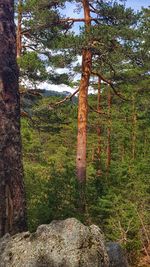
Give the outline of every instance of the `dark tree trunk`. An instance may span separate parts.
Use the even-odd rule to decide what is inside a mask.
[[[86,48],[87,49],[83,49],[82,56],[82,76],[79,89],[79,93],[78,114],[78,125],[77,146],[77,156],[76,160],[77,176],[79,187],[80,200],[80,204],[81,212],[85,212],[85,194],[86,172],[86,157],[87,135],[87,127],[88,105],[88,89],[90,76],[91,72],[92,58],[92,54],[90,49]],[[89,32],[91,23],[90,10],[89,5],[89,1],[85,0],[82,1],[83,5],[84,15],[85,19],[85,23],[86,31]]]
[[[22,231],[26,229],[25,202],[25,197],[23,179],[23,174],[22,159],[21,148],[20,125],[20,108],[18,84],[18,68],[16,62],[16,41],[15,36],[14,13],[14,0],[0,0],[0,236],[3,236],[7,232],[13,234]]]

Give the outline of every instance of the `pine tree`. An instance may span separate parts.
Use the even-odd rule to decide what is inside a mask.
[[[54,52],[58,49],[56,47],[61,35],[64,35],[64,32],[69,28],[68,24],[60,20],[60,16],[58,8],[63,6],[63,1],[56,1],[52,2],[48,0],[37,1],[27,0],[24,1],[20,0],[17,4],[16,10],[17,24],[17,47],[18,61],[20,68],[20,77],[22,81],[27,80],[32,84],[32,86],[36,88],[36,86],[39,82],[46,81],[50,81],[60,84],[64,79],[64,83],[69,81],[67,74],[65,75],[58,75],[54,70],[48,71],[47,68],[55,65],[53,60],[61,62],[62,55],[57,54],[56,56],[52,56],[52,49]]]
[[[20,104],[18,86],[18,68],[16,62],[16,50],[15,35],[14,10],[13,1],[9,0],[1,1],[0,2],[1,6],[0,23],[1,23],[0,48],[0,103],[1,101],[0,110],[0,184],[0,236],[2,236],[8,232],[13,234],[22,231],[26,229],[26,219],[25,196],[23,180],[22,153],[21,148],[20,125]]]
[[[86,172],[86,158],[87,136],[87,127],[88,105],[88,93],[89,81],[91,72],[92,62],[92,55],[91,50],[87,47],[88,48],[83,48],[82,57],[82,74],[79,89],[78,111],[78,125],[77,146],[77,157],[76,159],[77,177],[79,185],[80,195],[80,204],[81,212],[85,212],[86,205],[85,194]],[[87,34],[89,33],[91,24],[90,10],[89,1],[85,0],[82,1],[83,6],[85,23],[85,27]]]

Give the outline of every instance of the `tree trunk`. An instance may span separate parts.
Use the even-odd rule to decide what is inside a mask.
[[[99,125],[97,128],[97,130],[98,144],[97,151],[98,167],[97,171],[97,175],[101,176],[102,172],[101,173],[101,168],[100,164],[101,160],[101,129]],[[97,107],[97,111],[100,112],[101,110],[101,80],[99,76],[98,78],[98,92]]]
[[[108,97],[107,101],[108,105],[108,118],[109,116],[108,123],[107,138],[107,165],[106,163],[107,167],[107,174],[109,174],[110,167],[111,161],[111,143],[110,145],[111,137],[111,116],[110,118],[111,114],[111,95],[110,86],[108,86]]]
[[[89,82],[91,71],[92,59],[92,55],[91,51],[88,47],[84,49],[83,48],[82,57],[82,76],[79,89],[78,110],[78,125],[77,146],[77,156],[76,160],[77,178],[79,186],[80,201],[81,205],[80,207],[82,212],[86,211],[85,210],[85,194],[86,172],[86,156],[87,134],[87,127],[88,105],[88,90]],[[86,0],[82,0],[84,12],[86,31],[89,32],[91,23],[90,13],[89,2]]]
[[[22,50],[22,32],[21,34],[22,30],[22,0],[19,0],[18,3],[18,19],[17,34],[17,58],[20,58]]]
[[[97,111],[100,112],[101,110],[101,80],[99,76],[98,78],[98,98],[97,102],[98,100],[97,105]],[[101,147],[101,130],[99,125],[97,128],[98,142],[98,147],[97,151],[98,155],[98,159],[100,162]]]
[[[20,108],[18,84],[18,68],[16,62],[16,42],[15,35],[14,12],[14,0],[0,0],[0,71],[0,236],[3,236],[7,232],[13,234],[22,231],[26,229],[25,202],[25,197],[23,179],[23,174],[22,159],[21,148],[20,125]]]

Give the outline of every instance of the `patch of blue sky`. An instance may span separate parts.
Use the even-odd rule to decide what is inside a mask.
[[[81,7],[80,9],[78,5],[78,13],[77,10],[77,4],[76,6],[75,2],[69,3],[70,2],[66,3],[66,7],[61,13],[65,16],[71,18],[79,18],[83,17],[83,11]],[[150,6],[150,0],[126,0],[125,2],[124,0],[126,8],[127,7],[130,7],[136,11],[142,10],[140,9],[143,7],[147,8],[146,7]],[[73,31],[77,34],[78,34],[80,30],[80,27],[84,26],[82,22],[76,22],[75,24],[74,22]]]
[[[139,11],[142,7],[146,7],[145,8],[149,6],[150,6],[150,1],[148,0],[127,0],[126,2],[126,6],[129,7],[130,7],[137,11],[138,9]]]

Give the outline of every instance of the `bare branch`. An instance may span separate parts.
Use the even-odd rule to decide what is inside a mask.
[[[148,245],[150,244],[150,240],[149,237],[148,232],[145,225],[142,217],[138,211],[137,209],[136,211],[138,216],[142,227],[143,229],[144,234]]]
[[[106,78],[101,74],[96,72],[94,72],[90,73],[99,77],[105,82],[110,85],[116,95],[120,98],[125,101],[130,101],[130,99],[128,99],[123,96],[121,95],[123,94],[118,93],[112,81]]]
[[[85,18],[63,18],[65,19],[60,19],[59,21],[60,23],[69,22],[74,22],[72,23],[77,22],[85,22],[86,21]],[[95,18],[89,18],[90,23],[91,22],[93,21],[97,22],[99,20]]]
[[[26,90],[24,89],[19,89],[20,96],[21,95],[25,95],[26,94],[34,96],[38,96],[42,97],[42,94],[39,92],[35,90],[31,89]]]
[[[91,106],[92,105],[88,105],[91,110],[99,114],[108,116],[108,114],[104,112],[100,111],[99,111]]]
[[[72,99],[79,91],[79,87],[73,94],[67,96],[63,99],[62,100],[57,102],[53,105],[49,105],[49,109],[51,109],[57,106],[62,104],[67,101]]]

